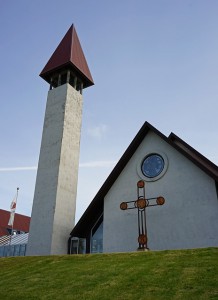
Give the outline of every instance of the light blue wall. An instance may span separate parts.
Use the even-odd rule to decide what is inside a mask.
[[[122,211],[119,207],[121,202],[135,200],[137,199],[137,190],[136,185],[138,180],[145,179],[139,171],[141,162],[146,155],[152,152],[156,152],[162,154],[167,162],[167,169],[165,173],[162,177],[155,181],[146,182],[146,197],[163,196],[167,200],[163,206],[150,207],[146,209],[147,213],[148,243],[148,247],[153,250],[193,248],[199,247],[218,246],[218,200],[214,180],[153,132],[150,131],[137,150],[104,199],[104,222],[103,245],[104,252],[136,251],[138,244],[137,240],[138,236],[137,210],[130,210]]]

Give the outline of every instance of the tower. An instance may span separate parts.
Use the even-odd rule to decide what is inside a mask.
[[[37,255],[66,254],[69,235],[75,221],[75,213],[79,158],[80,138],[82,115],[82,90],[94,84],[74,26],[72,25],[39,75],[51,85],[48,94],[41,145],[38,167],[32,212],[28,245],[27,250],[27,255]]]

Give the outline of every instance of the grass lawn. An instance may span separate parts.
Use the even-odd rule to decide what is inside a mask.
[[[131,299],[146,299],[150,300],[167,299],[180,299],[185,300],[198,299],[218,299],[218,248],[169,251],[156,251],[127,253],[61,256],[27,257],[22,257],[0,258],[0,300],[11,299],[17,300],[24,299],[84,299],[89,300],[120,299],[124,300]]]

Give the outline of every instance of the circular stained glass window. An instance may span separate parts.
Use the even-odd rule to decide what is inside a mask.
[[[162,156],[158,154],[154,153],[152,154],[148,154],[150,155],[146,156],[142,163],[141,168],[143,175],[149,178],[153,178],[157,176],[163,171],[164,167],[164,160]]]

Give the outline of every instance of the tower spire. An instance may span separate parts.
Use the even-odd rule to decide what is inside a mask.
[[[54,52],[41,72],[40,76],[54,87],[66,83],[68,78],[69,83],[73,86],[75,85],[75,77],[82,83],[83,89],[94,84],[93,79],[91,74],[84,54],[74,25],[72,25],[67,32]],[[67,71],[70,71],[71,76],[67,75]]]

